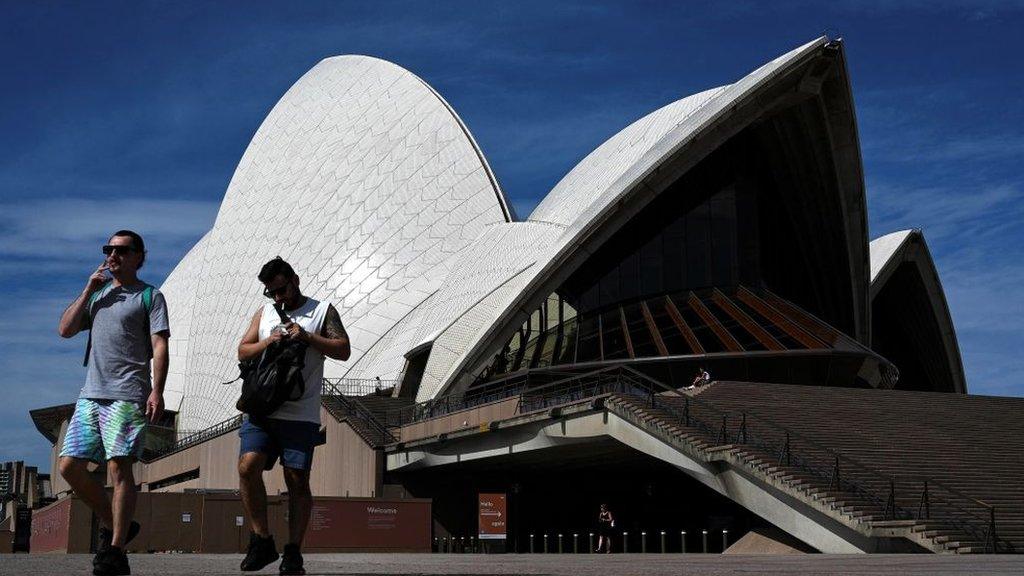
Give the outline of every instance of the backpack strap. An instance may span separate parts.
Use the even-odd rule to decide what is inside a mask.
[[[144,319],[145,333],[149,337],[150,327],[150,315],[153,305],[153,298],[154,286],[146,284],[143,289],[141,296],[145,312]],[[103,292],[108,288],[112,281],[108,281],[91,294],[87,306],[87,312],[91,315],[93,305],[100,297]],[[83,366],[88,366],[89,357],[91,350],[91,341],[92,331],[90,327],[85,354],[83,362]],[[146,339],[146,344],[151,359],[153,355],[151,339]]]
[[[152,358],[153,354],[152,344],[150,330],[151,326],[150,319],[150,315],[153,305],[153,294],[154,288],[152,285],[146,284],[142,292],[142,299],[145,311],[144,320],[146,343],[149,357]]]
[[[98,300],[100,296],[111,284],[113,280],[108,280],[99,288],[92,292],[87,303],[86,312],[90,318],[90,327],[88,337],[87,344],[83,361],[83,366],[88,366],[91,344],[92,328],[91,326],[92,320],[91,316],[93,304]]]

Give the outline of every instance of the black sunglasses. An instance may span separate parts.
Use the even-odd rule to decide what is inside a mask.
[[[101,248],[104,255],[109,255],[114,254],[123,255],[136,252],[135,248],[133,246],[117,245],[105,245]]]
[[[267,288],[263,291],[264,296],[272,299],[279,295],[283,294],[291,284],[293,282],[289,281],[282,285],[278,287],[273,289]]]

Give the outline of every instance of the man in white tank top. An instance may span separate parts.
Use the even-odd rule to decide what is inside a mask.
[[[311,512],[312,502],[309,479],[314,447],[319,442],[320,410],[324,357],[345,361],[350,355],[349,340],[336,309],[331,304],[306,297],[300,291],[299,278],[289,264],[279,257],[264,265],[258,276],[265,288],[264,295],[272,300],[256,312],[239,345],[238,358],[243,361],[259,357],[271,343],[288,338],[308,343],[302,374],[306,389],[299,399],[286,402],[275,412],[255,423],[245,416],[240,432],[240,455],[239,462],[240,490],[244,508],[253,528],[247,554],[241,564],[242,571],[257,571],[278,559],[276,546],[268,528],[266,493],[261,473],[272,468],[276,459],[280,458],[289,496],[289,539],[285,548],[279,574],[304,574],[301,545]],[[280,306],[290,322],[282,323],[274,305]]]

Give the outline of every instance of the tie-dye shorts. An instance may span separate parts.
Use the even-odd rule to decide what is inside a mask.
[[[134,402],[111,400],[79,398],[67,430],[60,455],[90,460],[99,463],[113,458],[126,457],[140,458],[142,454],[147,423],[143,405]]]

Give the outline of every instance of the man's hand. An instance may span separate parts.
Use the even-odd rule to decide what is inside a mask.
[[[285,327],[287,332],[288,338],[302,342],[309,342],[309,334],[298,324],[294,322],[289,322]]]
[[[271,331],[270,335],[266,339],[268,346],[278,342],[287,336],[287,332],[284,330],[275,328]]]
[[[89,278],[85,290],[87,294],[90,294],[103,285],[108,279],[105,273],[108,268],[105,260],[92,274]]]
[[[156,423],[162,415],[164,411],[164,401],[163,396],[154,389],[149,396],[146,403],[146,416],[150,423]]]

